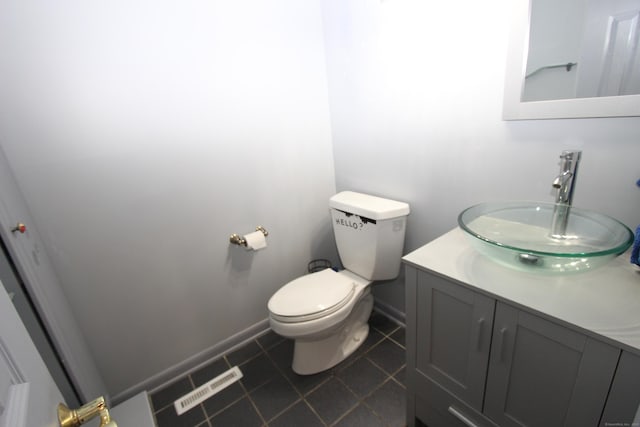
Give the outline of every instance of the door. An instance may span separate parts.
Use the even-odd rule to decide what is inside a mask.
[[[637,390],[640,390],[640,356],[623,350],[616,373],[602,418],[600,422],[600,427],[615,426],[640,426],[640,395]]]
[[[505,427],[537,426],[546,427],[597,426],[602,413],[619,356],[620,350],[554,323],[502,303],[497,303],[485,401],[485,414],[499,425]]]
[[[584,36],[578,61],[576,93],[578,97],[630,95],[640,93],[640,24],[640,0],[619,0],[597,1],[587,1],[587,12],[585,18]]]
[[[33,306],[32,302],[9,257],[4,244],[0,238],[0,280],[3,284],[15,309],[28,332],[30,337],[37,349],[55,382],[69,406],[79,406],[80,401],[67,373],[40,320]]]
[[[93,359],[58,280],[43,247],[42,241],[20,191],[15,181],[4,153],[0,146],[0,235],[21,279],[22,279],[47,332],[82,401],[90,401],[96,396],[104,395],[108,400],[106,388]],[[25,233],[11,231],[18,222],[25,223],[28,227]]]
[[[417,312],[416,369],[432,379],[453,393],[481,413],[490,347],[493,316],[495,301],[492,299],[434,275],[418,272],[417,299]]]
[[[58,403],[64,402],[62,395],[52,378],[29,336],[6,292],[4,287],[0,282],[0,427],[59,427],[56,410]]]

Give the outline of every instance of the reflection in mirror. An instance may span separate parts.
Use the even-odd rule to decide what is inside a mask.
[[[511,0],[507,2],[513,11],[506,70],[503,115],[504,120],[640,116],[640,0]]]
[[[638,46],[640,37],[640,0],[532,0],[530,7],[529,45],[522,101],[532,101],[640,94],[640,50]]]

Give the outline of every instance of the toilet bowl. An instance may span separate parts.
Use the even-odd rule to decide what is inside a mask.
[[[282,336],[295,340],[292,367],[296,373],[304,375],[317,373],[335,366],[355,351],[366,340],[369,330],[367,322],[373,306],[373,297],[370,292],[370,285],[373,281],[395,279],[399,274],[406,227],[406,219],[410,210],[407,203],[350,191],[343,191],[331,197],[329,203],[335,241],[344,269],[338,272],[328,269],[295,279],[285,285],[272,296],[268,303],[270,324],[273,331]]]
[[[347,270],[336,272],[330,268],[295,279],[284,286],[272,296],[268,304],[270,315],[269,319],[272,330],[282,336],[295,339],[292,368],[297,374],[306,375],[321,372],[334,366],[354,352],[368,336],[369,328],[367,322],[373,307],[373,298],[368,287],[371,282]]]

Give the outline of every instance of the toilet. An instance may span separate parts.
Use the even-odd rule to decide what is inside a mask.
[[[342,361],[354,352],[367,338],[369,330],[368,321],[373,305],[373,297],[370,292],[370,284],[374,281],[395,279],[399,274],[406,227],[406,218],[410,212],[409,204],[350,191],[343,191],[330,198],[329,203],[335,239],[344,270],[338,271],[327,269],[297,278],[281,287],[268,301],[270,327],[275,333],[294,340],[293,371],[301,375],[310,375],[329,369]]]

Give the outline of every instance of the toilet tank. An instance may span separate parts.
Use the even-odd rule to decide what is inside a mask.
[[[333,228],[339,255],[343,265],[346,269],[368,280],[387,280],[396,278],[399,273],[404,242],[406,225],[406,218],[410,211],[408,204],[401,202],[350,191],[343,191],[330,198],[330,204]]]

